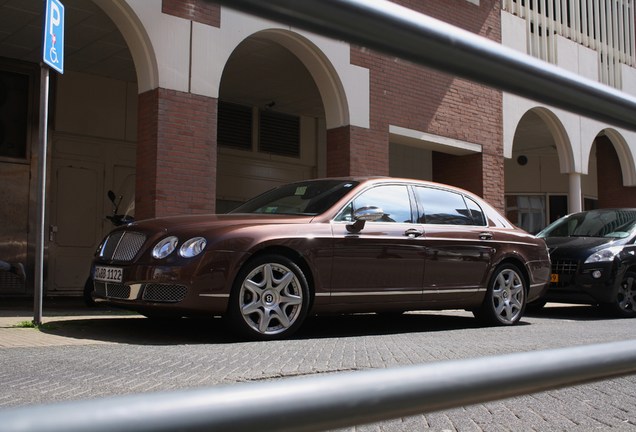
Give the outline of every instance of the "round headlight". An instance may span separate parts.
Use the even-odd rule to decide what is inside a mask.
[[[171,236],[162,240],[153,247],[152,256],[157,259],[162,259],[166,257],[172,253],[176,248],[178,241],[177,237]]]
[[[207,243],[206,239],[202,237],[196,237],[190,239],[183,243],[179,251],[179,255],[185,258],[190,258],[196,256],[201,253],[204,249]]]

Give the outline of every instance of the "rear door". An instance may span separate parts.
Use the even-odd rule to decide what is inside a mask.
[[[423,291],[425,301],[452,302],[483,294],[486,288],[489,269],[496,250],[491,242],[493,233],[489,230],[480,207],[472,200],[459,193],[439,188],[418,186],[414,188],[418,203],[420,217],[419,221],[424,223],[424,233],[426,248],[426,267]]]

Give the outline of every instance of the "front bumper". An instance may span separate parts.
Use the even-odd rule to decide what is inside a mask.
[[[583,264],[572,261],[554,261],[552,268],[552,279],[546,296],[547,300],[565,302],[570,301],[574,303],[604,303],[611,302],[615,293],[615,285],[619,276],[620,270],[613,261],[609,263]]]
[[[93,266],[93,289],[91,296],[97,302],[139,312],[146,315],[157,312],[166,315],[172,314],[182,316],[221,315],[226,312],[229,298],[229,292],[227,266],[207,266],[211,262],[203,260],[186,265],[167,266],[113,263],[96,261]],[[121,281],[104,281],[95,279],[95,266],[121,269]],[[206,271],[199,271],[201,265],[205,265]]]

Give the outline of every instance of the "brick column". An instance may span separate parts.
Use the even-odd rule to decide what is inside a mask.
[[[385,176],[389,174],[388,133],[352,126],[345,126],[327,131],[327,176],[331,177],[338,176]]]
[[[139,95],[136,189],[136,219],[183,214],[210,213],[215,211],[217,150],[216,145],[217,99],[164,89],[155,89]]]
[[[462,188],[482,197],[500,211],[504,211],[504,180],[503,157],[484,153],[480,153],[463,156],[457,156],[433,151],[433,181],[447,184]]]

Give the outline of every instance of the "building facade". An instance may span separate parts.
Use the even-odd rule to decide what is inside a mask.
[[[107,217],[113,209],[106,192],[114,191],[122,211],[133,207],[136,219],[190,213],[225,212],[259,192],[289,181],[326,176],[385,175],[426,179],[460,186],[484,197],[522,227],[534,232],[559,215],[585,207],[636,206],[636,135],[628,132],[354,45],[248,15],[201,0],[66,0],[65,74],[52,73],[47,157],[45,285],[47,295],[79,295],[88,274],[93,251],[112,226]],[[634,60],[634,0],[546,1],[427,0],[395,2],[406,7],[636,95]],[[27,283],[9,274],[0,274],[0,296],[31,296],[33,288],[37,186],[39,89],[42,2],[38,0],[7,0],[0,5],[0,184],[0,259],[27,265]],[[591,6],[592,27],[567,29],[580,23]],[[598,3],[608,13],[593,12]]]

